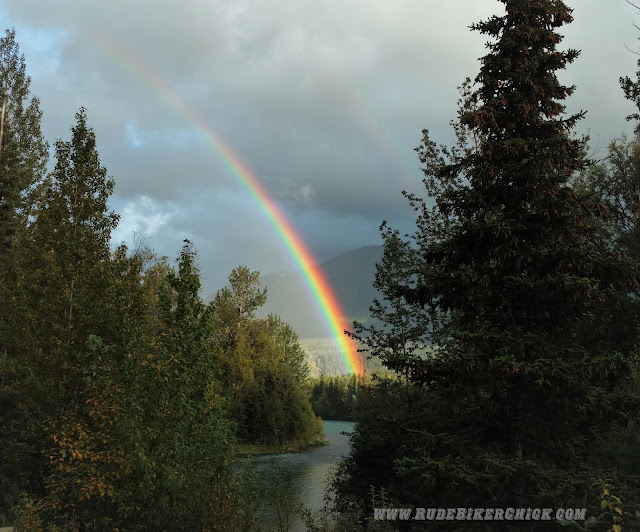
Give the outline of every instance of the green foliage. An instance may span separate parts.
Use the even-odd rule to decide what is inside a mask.
[[[26,65],[25,60],[15,39],[15,30],[6,30],[4,37],[0,38],[0,94],[9,91],[9,96],[6,108],[0,172],[0,272],[7,267],[7,254],[14,245],[17,231],[26,221],[26,217],[30,211],[33,187],[41,182],[45,174],[48,157],[48,145],[44,139],[40,129],[41,114],[38,97],[30,97],[30,78],[26,73]]]
[[[110,317],[103,313],[110,266],[108,262],[110,232],[118,219],[114,214],[106,212],[106,201],[114,183],[106,179],[106,171],[99,163],[92,131],[86,127],[86,116],[80,111],[70,142],[59,141],[56,145],[57,164],[46,185],[41,189],[31,223],[19,233],[11,285],[6,287],[3,322],[8,332],[2,339],[7,355],[3,358],[2,372],[7,384],[1,392],[7,400],[2,421],[8,444],[3,447],[7,476],[34,488],[41,484],[52,443],[48,431],[53,424],[63,422],[88,396],[84,368],[89,358],[86,347],[87,337],[106,326]]]
[[[385,368],[403,373],[407,379],[412,367],[423,358],[429,342],[430,322],[435,319],[435,313],[428,314],[421,303],[409,304],[397,296],[400,280],[411,283],[417,280],[419,262],[416,251],[409,243],[402,240],[398,232],[389,229],[384,222],[380,228],[384,242],[384,249],[381,261],[377,264],[374,286],[383,296],[383,302],[375,298],[369,310],[374,322],[370,325],[354,322],[355,333],[348,334],[366,347],[362,351],[370,353],[370,357],[380,361]]]
[[[619,498],[612,493],[614,486],[610,484],[611,480],[600,481],[602,490],[600,494],[600,508],[602,512],[598,518],[600,520],[611,523],[611,528],[606,532],[621,532],[621,523],[623,519],[622,502]]]
[[[229,285],[218,292],[210,306],[215,338],[222,349],[219,358],[222,382],[231,400],[231,410],[233,418],[238,425],[238,435],[243,442],[251,443],[286,444],[300,441],[303,446],[318,440],[322,432],[320,420],[314,416],[304,385],[309,373],[304,362],[305,355],[295,332],[278,317],[270,315],[262,319],[255,318],[255,312],[266,300],[266,291],[260,287],[259,272],[251,272],[247,267],[239,267],[233,271],[229,278]]]
[[[30,212],[33,187],[43,179],[48,158],[48,146],[41,134],[39,100],[29,94],[30,79],[26,74],[25,60],[15,40],[15,30],[7,30],[0,40],[0,92],[9,91],[9,98],[6,107],[0,174],[0,516],[5,514],[18,495],[17,478],[28,482],[29,473],[21,470],[17,465],[21,460],[11,453],[17,451],[14,445],[15,432],[20,430],[20,416],[17,397],[21,392],[19,385],[14,379],[13,365],[17,355],[22,352],[22,344],[15,333],[25,325],[16,314],[16,284],[20,282],[23,271],[16,263],[17,241],[27,221],[27,216]]]
[[[363,387],[371,383],[371,376],[350,376],[326,377],[322,376],[311,380],[309,384],[311,405],[315,414],[325,420],[353,421],[357,409],[363,402]]]
[[[31,221],[18,236],[15,272],[5,315],[8,334],[2,338],[7,354],[2,360],[1,463],[2,488],[0,514],[11,523],[12,516],[27,529],[117,528],[130,530],[195,529],[242,529],[245,525],[235,517],[242,490],[237,486],[231,465],[235,452],[235,426],[230,420],[216,361],[220,348],[213,342],[212,316],[199,297],[200,282],[194,253],[188,241],[182,251],[176,271],[141,247],[130,256],[124,245],[110,252],[110,234],[119,217],[106,208],[113,186],[98,158],[95,136],[87,124],[85,110],[79,111],[70,142],[56,142],[57,165],[40,190]]]
[[[266,291],[260,287],[259,274],[242,267],[231,272],[230,283],[208,307],[202,302],[196,252],[186,240],[175,269],[159,258],[139,238],[133,251],[123,245],[111,250],[111,234],[120,217],[107,208],[115,184],[100,161],[94,132],[89,126],[85,108],[77,113],[70,140],[55,142],[56,167],[43,179],[48,148],[39,131],[38,99],[28,100],[29,79],[12,30],[0,42],[0,89],[11,89],[0,179],[0,525],[15,524],[22,530],[256,530],[255,500],[235,465],[238,432],[247,441],[301,447],[317,442],[322,434],[321,420],[312,413],[306,387],[308,372],[296,333],[276,315],[257,320],[254,312],[266,301]]]
[[[359,327],[360,340],[389,367],[404,377],[405,385],[375,390],[380,397],[360,412],[351,455],[337,476],[336,488],[345,501],[342,509],[366,515],[368,486],[385,489],[403,506],[580,506],[593,502],[591,479],[602,476],[604,444],[637,421],[639,409],[635,371],[638,336],[637,316],[638,264],[619,247],[602,245],[607,236],[606,207],[592,191],[571,188],[572,179],[590,164],[585,155],[585,141],[568,134],[583,113],[564,118],[562,101],[575,90],[560,84],[555,74],[578,56],[577,50],[556,51],[561,38],[556,30],[572,20],[571,12],[562,1],[503,0],[507,11],[471,28],[493,39],[472,90],[463,84],[458,120],[454,122],[455,144],[444,148],[430,140],[427,130],[417,152],[424,167],[426,192],[435,203],[407,194],[417,213],[417,231],[408,241],[382,226],[385,252],[375,280],[387,304],[375,306],[387,328]],[[614,480],[638,501],[637,477],[622,479],[622,471]],[[430,356],[419,356],[407,348],[431,343],[436,347]]]
[[[629,138],[623,134],[619,139],[614,140],[609,144],[607,157],[602,161],[590,167],[576,179],[576,187],[585,191],[593,193],[602,200],[608,211],[607,237],[602,244],[610,247],[615,246],[636,259],[640,257],[640,186],[640,137]]]
[[[440,422],[439,414],[433,407],[436,397],[422,388],[410,386],[396,379],[387,379],[361,389],[363,406],[357,410],[357,421],[356,428],[351,437],[351,452],[337,470],[333,483],[337,508],[343,515],[354,515],[364,518],[373,514],[371,490],[385,490],[404,504],[409,500],[416,500],[416,506],[426,507],[431,505],[432,500],[424,490],[425,475],[421,473],[417,475],[410,471],[399,473],[396,469],[395,463],[407,455],[424,457],[424,453],[435,441],[422,439],[420,431],[435,421]],[[459,428],[455,420],[451,418],[451,429]]]
[[[187,241],[181,253],[177,272],[169,268],[158,288],[157,313],[149,329],[141,328],[134,337],[138,343],[129,353],[125,389],[120,391],[124,396],[117,405],[120,421],[116,434],[128,462],[124,467],[127,479],[114,485],[119,487],[120,523],[124,523],[122,514],[130,516],[132,526],[141,526],[140,519],[144,515],[146,529],[196,528],[205,520],[210,505],[218,505],[226,497],[221,491],[230,480],[230,462],[233,456],[235,444],[232,424],[227,420],[226,405],[220,394],[220,385],[216,378],[216,366],[212,362],[210,318],[199,296],[200,281],[191,244]]]
[[[600,497],[599,510],[602,512],[597,517],[591,516],[586,519],[583,526],[573,519],[567,519],[559,520],[558,523],[563,526],[569,527],[573,530],[587,531],[592,530],[606,530],[606,532],[621,532],[623,519],[622,502],[619,498],[611,493],[613,486],[610,479],[604,480],[600,479],[593,484],[600,489]]]
[[[222,289],[217,293],[212,303],[215,312],[213,315],[215,328],[218,334],[218,342],[226,348],[233,347],[240,341],[239,337],[244,322],[255,320],[255,311],[266,302],[266,289],[261,289],[259,279],[259,272],[251,272],[247,267],[241,266],[232,271],[229,277],[229,286]]]

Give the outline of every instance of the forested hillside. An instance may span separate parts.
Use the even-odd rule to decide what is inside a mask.
[[[321,375],[330,376],[337,376],[344,375],[348,373],[341,348],[335,339],[319,338],[300,339],[300,344],[304,351],[305,355],[305,360],[310,370],[310,376],[317,377]],[[364,365],[366,373],[372,373],[382,369],[382,364],[377,358],[370,359],[365,356]]]

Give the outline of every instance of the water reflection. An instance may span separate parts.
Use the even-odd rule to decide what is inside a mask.
[[[303,451],[273,456],[261,456],[249,458],[247,464],[253,488],[260,493],[260,510],[263,516],[263,522],[267,530],[289,530],[293,532],[305,530],[299,517],[288,515],[302,504],[306,509],[319,510],[324,506],[324,496],[330,472],[340,459],[349,453],[349,439],[343,432],[351,433],[354,424],[350,422],[332,421],[324,421],[325,439],[330,442],[330,446],[318,447]],[[291,521],[285,522],[286,516],[292,517]]]

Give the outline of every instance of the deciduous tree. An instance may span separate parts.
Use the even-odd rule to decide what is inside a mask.
[[[56,166],[41,188],[31,213],[33,219],[18,235],[10,286],[4,285],[5,300],[2,306],[3,345],[6,355],[2,360],[3,396],[9,397],[2,433],[9,441],[1,449],[7,452],[2,462],[36,490],[46,474],[47,448],[51,443],[47,430],[81,402],[87,388],[85,370],[92,355],[87,351],[87,343],[91,335],[106,327],[112,330],[111,319],[104,311],[110,272],[110,235],[119,218],[107,209],[107,200],[113,188],[113,181],[107,178],[106,169],[100,164],[93,132],[87,124],[85,110],[79,110],[70,140],[56,142]]]
[[[38,97],[30,97],[30,78],[26,73],[26,65],[25,60],[15,39],[15,30],[5,30],[5,36],[0,39],[0,95],[8,90],[0,170],[0,267],[6,263],[6,255],[14,243],[18,227],[25,223],[31,204],[33,188],[41,182],[45,175],[48,158],[48,144],[44,139],[40,129],[41,114]]]

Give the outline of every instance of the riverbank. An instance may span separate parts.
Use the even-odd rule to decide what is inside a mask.
[[[311,443],[302,441],[287,442],[279,445],[255,444],[238,444],[236,449],[238,457],[243,457],[259,455],[271,455],[295,452],[305,450],[310,448],[327,446],[331,443],[324,438],[324,433],[322,437],[312,441]]]

